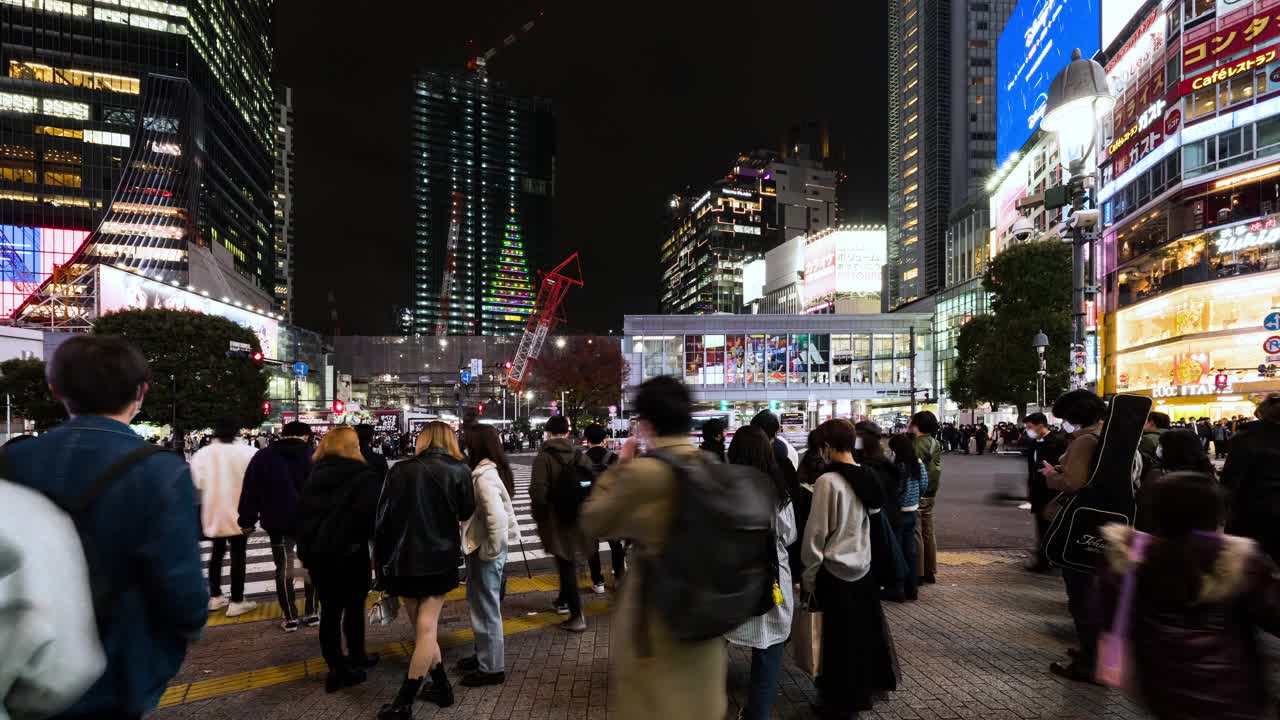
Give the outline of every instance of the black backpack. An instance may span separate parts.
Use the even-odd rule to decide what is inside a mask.
[[[676,475],[673,515],[668,536],[660,556],[645,570],[642,601],[659,612],[674,640],[685,642],[701,641],[718,637],[774,606],[772,593],[778,562],[774,526],[778,501],[772,480],[755,468],[721,463],[710,455],[683,456],[661,450],[649,454],[671,466]],[[647,644],[647,633],[641,632],[641,642]]]
[[[572,459],[568,462],[562,460],[559,452],[549,451],[550,456],[560,465],[560,471],[552,481],[549,491],[552,509],[557,520],[564,524],[573,524],[577,522],[582,504],[590,492],[596,477],[590,465],[585,463],[581,452],[575,450]]]

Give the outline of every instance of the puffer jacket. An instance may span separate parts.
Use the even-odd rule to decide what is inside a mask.
[[[472,471],[476,500],[476,511],[462,524],[462,551],[468,555],[478,551],[480,561],[491,561],[507,553],[511,545],[520,542],[519,526],[512,502],[496,465],[487,459],[480,462]]]
[[[1267,691],[1268,682],[1255,630],[1259,629],[1275,635],[1280,631],[1280,572],[1250,539],[1227,535],[1203,535],[1195,540],[1218,545],[1218,553],[1209,571],[1202,578],[1198,601],[1186,609],[1161,612],[1143,601],[1141,582],[1137,585],[1129,640],[1134,652],[1136,683],[1141,697],[1158,720],[1251,720],[1276,717],[1276,708]],[[1104,618],[1113,618],[1125,571],[1129,565],[1129,550],[1135,531],[1124,524],[1112,524],[1101,530],[1106,542],[1107,570],[1102,581]]]
[[[374,554],[379,577],[423,577],[457,569],[461,549],[460,523],[472,516],[476,503],[471,473],[467,465],[439,449],[430,449],[414,458],[397,464],[389,472],[378,503],[374,536]]]

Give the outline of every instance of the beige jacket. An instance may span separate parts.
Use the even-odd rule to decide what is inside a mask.
[[[518,524],[512,502],[495,464],[489,460],[482,460],[472,472],[476,505],[475,513],[462,524],[462,549],[465,555],[478,551],[480,560],[491,561],[508,552],[510,545],[520,542]]]
[[[1045,517],[1052,518],[1068,498],[1088,484],[1093,458],[1099,442],[1099,436],[1104,423],[1100,421],[1088,427],[1078,429],[1070,435],[1070,443],[1060,459],[1060,465],[1052,472],[1044,473],[1047,486],[1062,493],[1047,504],[1043,512]]]
[[[688,644],[673,640],[660,617],[650,610],[648,620],[650,656],[640,657],[635,643],[640,609],[640,596],[646,566],[659,554],[668,534],[673,502],[675,476],[669,466],[654,458],[642,458],[619,462],[602,475],[582,509],[581,523],[589,536],[630,539],[635,543],[629,558],[630,567],[611,626],[612,683],[619,720],[717,720],[725,716],[727,704],[724,685],[727,669],[727,648],[722,638]],[[692,454],[698,452],[684,436],[655,439],[653,446]]]

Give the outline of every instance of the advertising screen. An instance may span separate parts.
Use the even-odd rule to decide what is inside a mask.
[[[886,232],[882,230],[838,230],[815,238],[806,243],[804,250],[804,300],[807,305],[816,299],[839,295],[872,295],[881,292],[882,269],[886,261]]]
[[[264,355],[272,359],[281,359],[279,343],[280,321],[180,288],[104,265],[99,267],[98,315],[129,309],[162,309],[184,310],[223,317],[249,329],[257,335]]]
[[[1044,114],[1048,90],[1054,76],[1069,64],[1073,50],[1079,48],[1085,58],[1095,55],[1101,46],[1099,0],[1021,0],[1014,10],[999,39],[997,53],[997,162],[1001,163],[1014,152],[1019,150],[1037,127]]]
[[[7,225],[0,225],[0,317],[7,318],[52,274],[55,268],[68,262],[80,248],[89,235],[88,231]]]

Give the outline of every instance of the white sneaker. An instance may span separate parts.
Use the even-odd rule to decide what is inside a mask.
[[[237,602],[233,602],[228,605],[226,612],[226,617],[236,617],[247,613],[255,609],[258,605],[257,601],[247,600]]]
[[[606,590],[604,583],[596,583],[598,584],[593,584],[592,589],[595,594],[604,594]]]
[[[209,611],[215,611],[227,607],[229,603],[228,597],[220,595],[218,596],[211,596],[209,600],[208,607]]]
[[[281,629],[286,633],[290,633],[298,631],[299,627],[299,624],[297,620],[285,620],[280,625]]]

